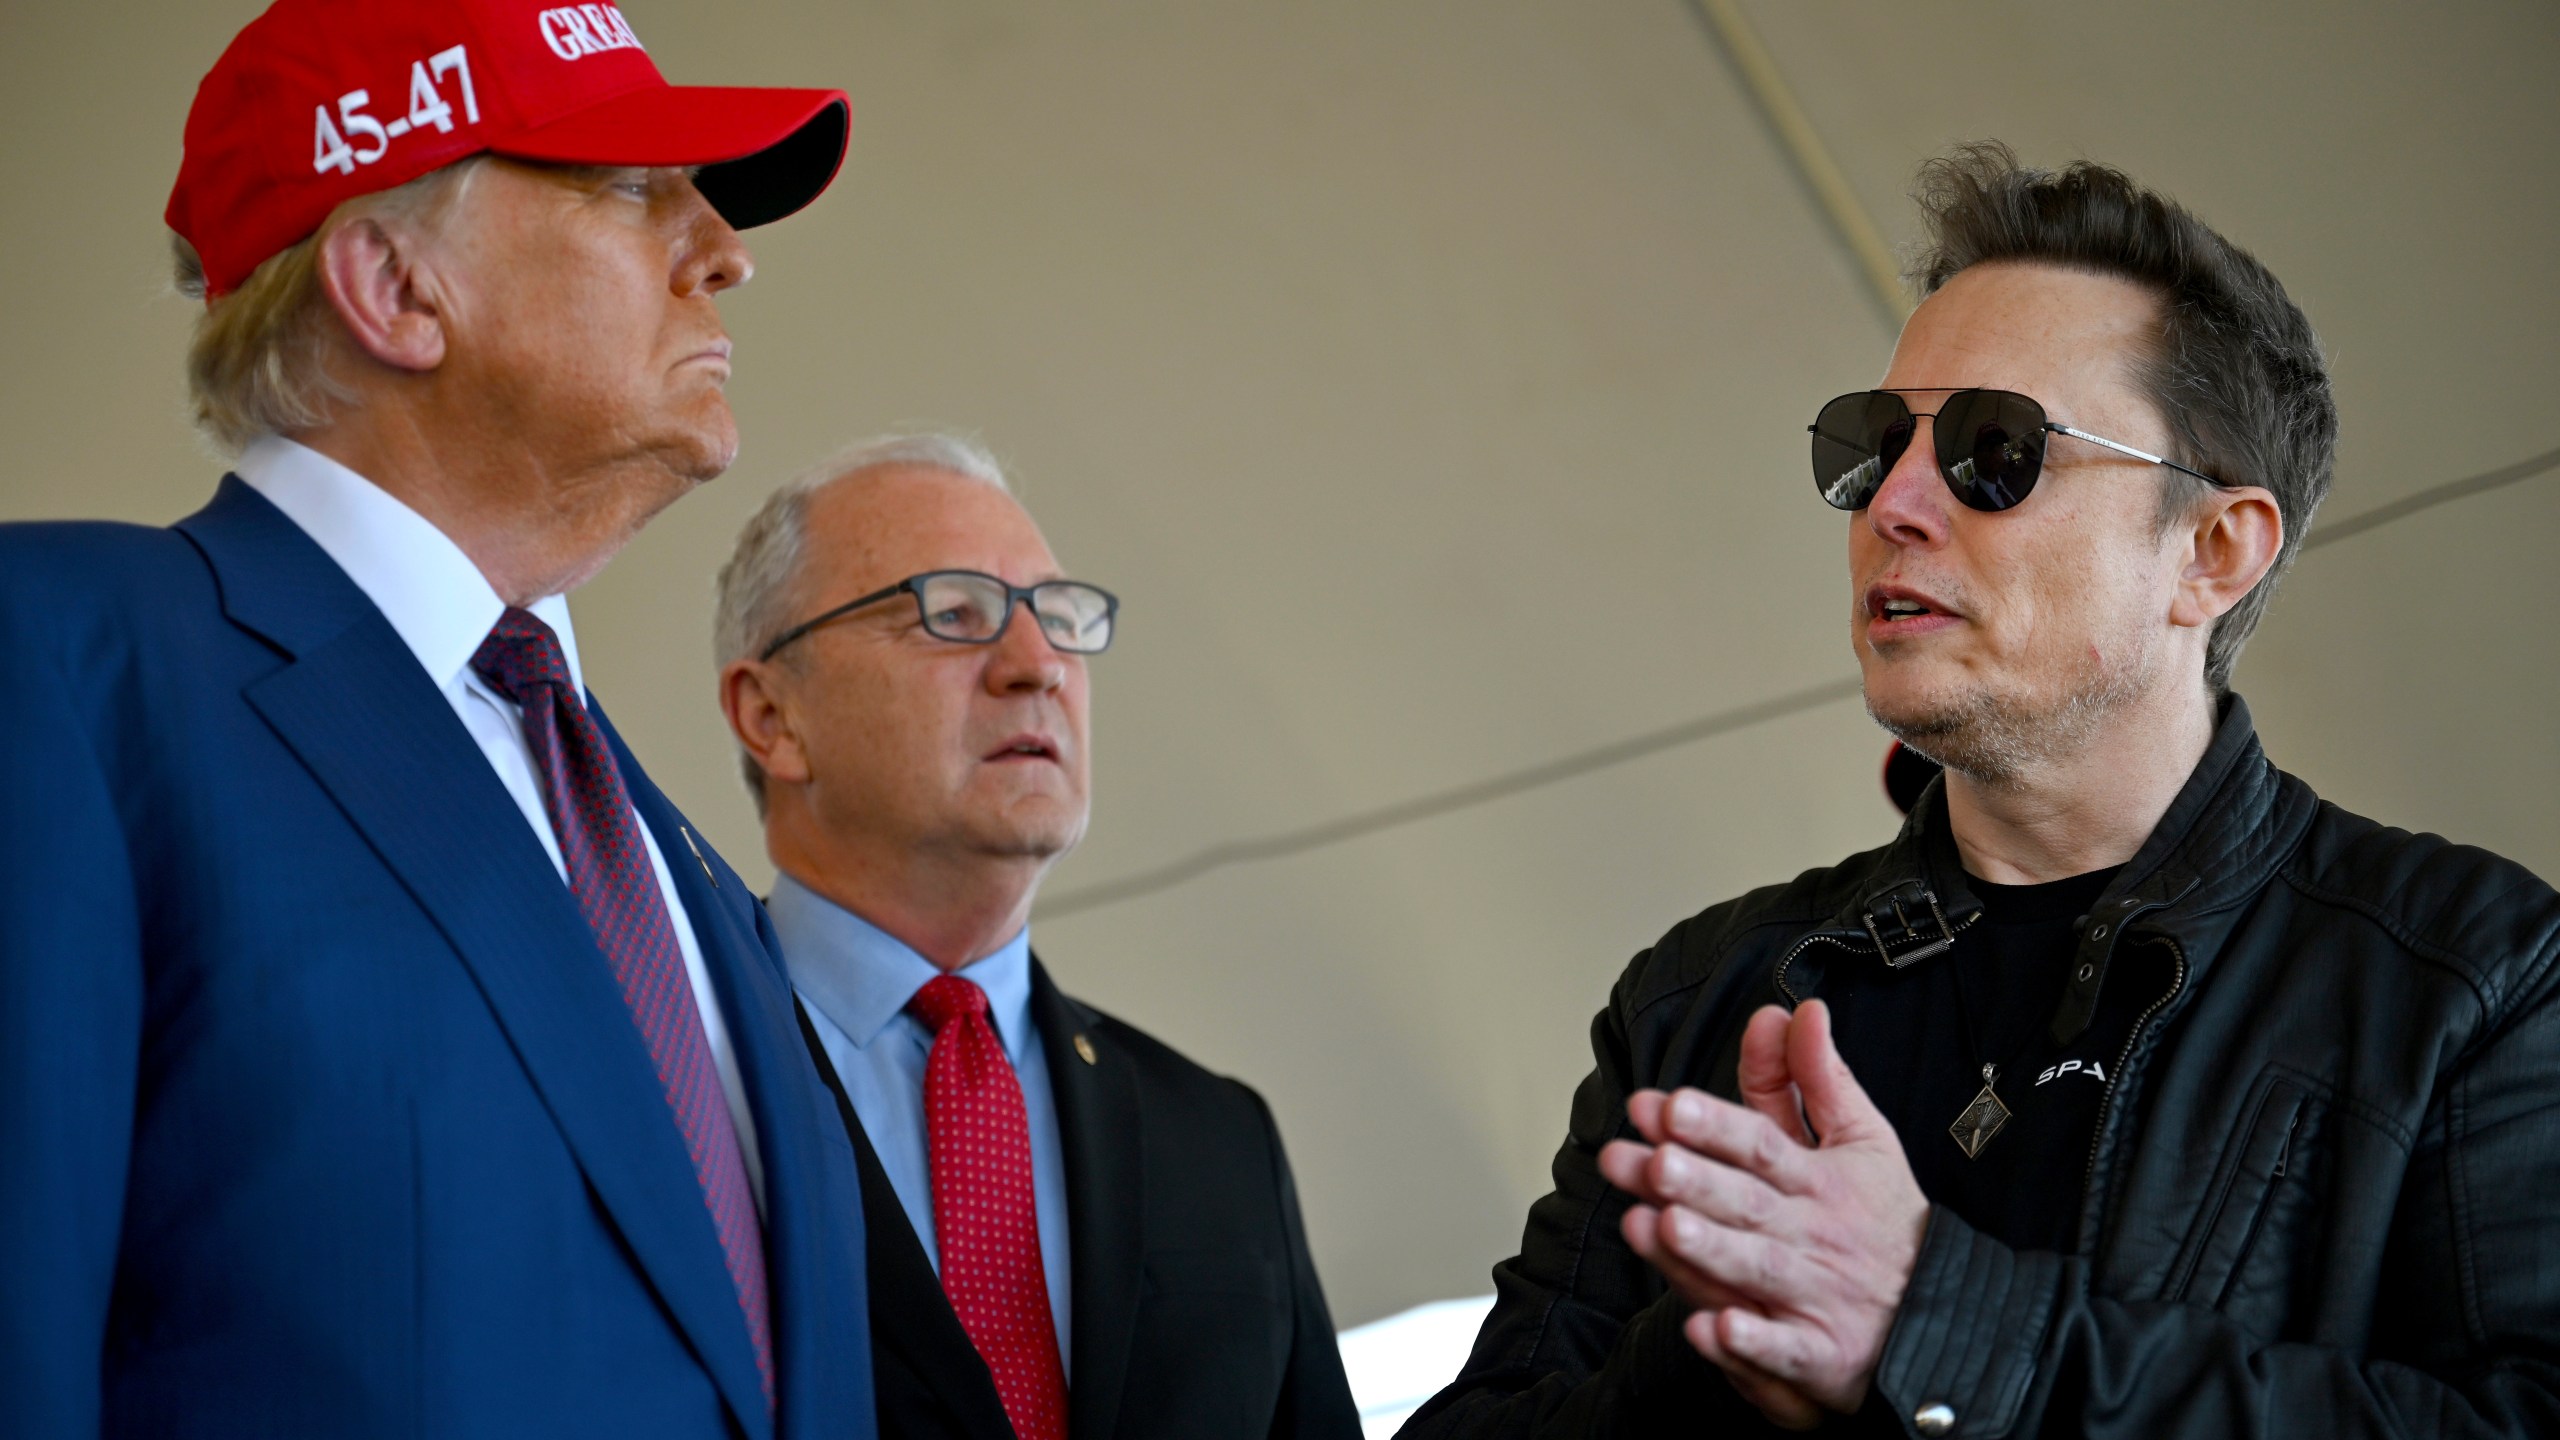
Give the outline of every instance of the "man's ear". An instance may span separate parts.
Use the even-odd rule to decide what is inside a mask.
[[[812,778],[807,756],[790,714],[772,682],[777,667],[770,663],[742,659],[731,663],[720,675],[720,702],[734,736],[772,783],[805,784]]]
[[[370,217],[345,221],[322,236],[317,263],[319,283],[352,340],[367,355],[391,368],[422,373],[435,369],[444,359],[446,336],[433,277],[423,268],[415,239]]]
[[[2284,520],[2273,494],[2260,486],[2215,489],[2183,529],[2189,545],[2170,612],[2171,623],[2184,627],[2207,627],[2233,608],[2269,573],[2281,547]]]

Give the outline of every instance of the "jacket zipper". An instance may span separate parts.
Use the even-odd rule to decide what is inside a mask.
[[[2089,1196],[2093,1186],[2095,1165],[2111,1119],[2113,1097],[2124,1074],[2124,1068],[2154,1018],[2182,992],[2189,969],[2181,946],[2172,938],[2164,936],[2161,943],[2169,945],[2176,963],[2172,986],[2139,1016],[2120,1054],[2117,1066],[2111,1069],[2102,1095],[2099,1122],[2094,1133],[2084,1173],[2084,1196]]]
[[[1803,1003],[1801,998],[1787,985],[1786,974],[1795,959],[1815,943],[1830,943],[1856,952],[1851,940],[1867,938],[1862,934],[1847,932],[1831,933],[1817,932],[1800,941],[1783,957],[1773,973],[1773,984],[1792,1006]],[[1947,934],[1951,937],[1962,933],[1980,920],[1984,912],[1978,911],[1947,926]]]
[[[2289,1119],[2271,1173],[2271,1179],[2283,1179],[2287,1173],[2291,1143],[2305,1107],[2298,1104]]]

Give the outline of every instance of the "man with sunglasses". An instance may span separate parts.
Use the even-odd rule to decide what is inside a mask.
[[[1030,949],[1029,916],[1040,880],[1085,832],[1089,781],[1087,660],[1111,644],[1118,602],[1107,590],[1066,578],[993,460],[972,442],[926,434],[864,444],[775,494],[749,522],[720,578],[717,635],[721,696],[779,875],[768,903],[819,1065],[832,1081],[863,1180],[880,1418],[885,1435],[1037,1440],[1089,1437],[1357,1436],[1358,1426],[1273,1118],[1257,1095],[1059,991]]]
[[[1406,1436],[1713,1434],[1820,1426],[1909,1435],[2528,1435],[2560,1431],[2560,1064],[2560,896],[2512,862],[2346,815],[2268,763],[2229,681],[2235,659],[2328,484],[2335,424],[2324,365],[2308,324],[2267,270],[2172,203],[2102,166],[2027,171],[2001,146],[1973,146],[1924,170],[1925,292],[1880,387],[1822,406],[1810,439],[1818,493],[1848,515],[1851,627],[1870,712],[1904,743],[1945,765],[1891,845],[1704,911],[1634,961],[1592,1029],[1598,1066],[1576,1096],[1569,1134],[1469,1364]]]

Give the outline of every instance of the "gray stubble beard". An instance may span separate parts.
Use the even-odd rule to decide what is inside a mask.
[[[1986,688],[1931,706],[1924,713],[1892,718],[1866,701],[1868,716],[1910,749],[1988,788],[2016,787],[2046,761],[2076,751],[2088,742],[2108,715],[2148,691],[2158,665],[2156,656],[2147,649],[2133,663],[2111,667],[2102,661],[2082,668],[2058,703],[2039,709],[2031,697]]]

